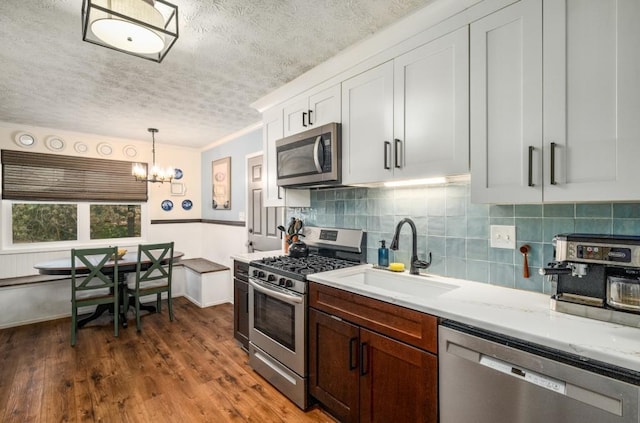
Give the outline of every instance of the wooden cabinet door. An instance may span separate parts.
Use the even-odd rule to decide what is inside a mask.
[[[234,279],[234,337],[247,351],[249,346],[249,310],[248,306],[249,300],[248,283],[235,278]]]
[[[394,60],[394,137],[397,141],[399,167],[394,168],[394,179],[405,179],[424,178],[469,173],[469,71],[468,26],[458,30],[428,43],[399,57]]]
[[[544,201],[594,201],[638,200],[640,194],[640,168],[636,163],[640,153],[640,49],[638,45],[640,38],[640,3],[636,0],[553,0],[544,2],[544,120],[545,176]],[[551,154],[555,155],[552,168]],[[551,143],[555,143],[555,149],[551,149]]]
[[[393,62],[390,61],[347,80],[342,83],[342,140],[343,164],[342,178],[344,184],[376,182],[392,179],[393,173]]]
[[[542,202],[542,0],[522,0],[470,24],[470,61],[471,197],[473,202],[490,203],[521,203]]]
[[[342,422],[357,422],[359,414],[359,331],[358,327],[314,309],[309,308],[309,393],[318,400],[337,418]]]
[[[360,397],[360,422],[388,422],[437,423],[438,416],[437,403],[438,399],[437,388],[438,378],[437,371],[438,367],[436,356],[392,339],[361,328],[360,333],[361,362]]]

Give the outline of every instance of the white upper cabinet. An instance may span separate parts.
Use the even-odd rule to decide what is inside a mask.
[[[472,202],[542,202],[542,5],[541,0],[523,0],[474,22],[470,27],[470,66],[471,183]]]
[[[353,184],[389,180],[392,176],[391,164],[392,158],[393,124],[393,62],[388,62],[343,82],[342,87],[342,153],[343,165],[342,180],[344,184]]]
[[[467,173],[469,160],[468,89],[469,68],[468,59],[468,28],[464,27],[434,40],[403,55],[343,82],[342,89],[343,183],[350,184],[382,182],[392,180],[423,178]]]
[[[264,164],[262,168],[264,173],[263,178],[264,207],[279,207],[283,206],[298,207],[308,207],[310,204],[310,193],[308,189],[295,190],[282,188],[277,185],[277,168],[276,141],[283,138],[283,111],[282,107],[277,107],[263,112],[263,156]]]
[[[331,87],[310,95],[304,95],[293,100],[285,105],[283,109],[284,123],[284,137],[292,135],[314,127],[333,122],[340,122],[341,114],[341,106],[340,83]]]
[[[554,0],[544,2],[544,139],[545,145],[544,176],[545,180],[544,201],[597,201],[638,200],[640,196],[640,167],[637,163],[640,150],[640,0]]]
[[[395,152],[398,163],[394,163],[394,179],[412,179],[469,173],[469,67],[468,26],[461,29],[437,39],[394,60],[394,138],[395,148],[400,150]]]
[[[640,3],[636,0],[545,0],[523,0],[471,24],[471,137],[472,201],[498,203],[605,201],[637,200],[640,196],[640,167],[635,164],[635,158],[640,157],[640,29]]]

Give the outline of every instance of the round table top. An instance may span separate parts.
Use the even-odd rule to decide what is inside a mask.
[[[70,275],[72,270],[71,257],[53,260],[52,260],[35,264],[34,268],[38,269],[40,274],[59,275]],[[118,270],[121,272],[127,272],[135,270],[137,263],[137,250],[131,252],[127,252],[122,259],[118,260]],[[184,252],[174,251],[173,258],[178,259],[184,256]],[[105,266],[107,269],[114,266],[115,261],[109,261]],[[151,262],[151,261],[143,257],[142,262]],[[76,267],[81,270],[84,266],[80,265]]]

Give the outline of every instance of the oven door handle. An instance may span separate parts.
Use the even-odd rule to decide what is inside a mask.
[[[249,284],[256,290],[264,294],[281,300],[290,304],[303,304],[303,297],[295,295],[289,295],[272,289],[257,281],[250,277]]]

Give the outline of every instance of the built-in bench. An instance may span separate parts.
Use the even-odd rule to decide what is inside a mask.
[[[200,307],[206,307],[228,302],[232,302],[232,282],[230,268],[203,258],[181,259],[179,263],[185,267],[185,296],[192,302]]]
[[[7,287],[14,287],[16,286],[33,284],[51,282],[60,280],[69,279],[70,277],[66,275],[41,275],[32,275],[15,277],[5,278],[0,278],[0,288]]]

